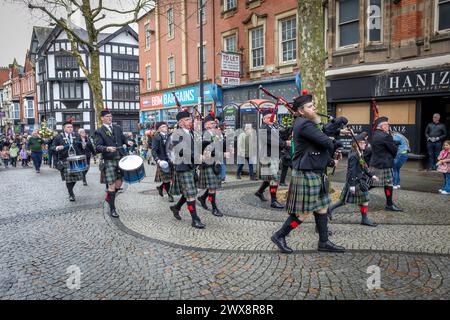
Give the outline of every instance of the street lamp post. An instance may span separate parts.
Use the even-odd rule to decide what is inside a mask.
[[[204,78],[203,57],[203,18],[204,6],[205,2],[204,1],[200,1],[200,46],[199,61],[200,85],[200,110],[203,116],[204,114],[204,84],[203,80]]]

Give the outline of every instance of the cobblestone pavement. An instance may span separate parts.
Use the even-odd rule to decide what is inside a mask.
[[[89,187],[84,187],[78,183],[75,189],[77,200],[74,204],[68,201],[65,188],[56,170],[44,168],[39,175],[28,169],[0,170],[0,239],[0,299],[450,299],[450,256],[448,197],[405,191],[396,192],[396,201],[406,209],[405,213],[391,215],[382,210],[384,200],[380,191],[376,190],[371,204],[372,218],[381,224],[376,228],[369,228],[358,225],[357,208],[350,206],[339,209],[336,213],[333,225],[333,241],[347,246],[349,250],[342,255],[315,252],[317,238],[311,218],[289,237],[288,242],[298,251],[288,256],[279,254],[267,239],[285,217],[285,212],[269,210],[266,204],[258,203],[252,194],[258,184],[244,180],[238,182],[230,180],[219,193],[218,201],[226,216],[217,218],[201,208],[198,212],[207,226],[203,231],[191,228],[187,212],[184,208],[182,222],[175,221],[168,211],[167,198],[160,198],[154,190],[153,175],[154,167],[146,167],[148,176],[143,183],[130,186],[117,198],[120,220],[109,218],[103,205],[104,188],[98,182],[98,169],[94,166],[88,174]],[[369,290],[367,286],[369,266],[380,267],[381,288]],[[69,289],[66,283],[70,276],[69,266],[79,266],[81,273],[81,289]]]

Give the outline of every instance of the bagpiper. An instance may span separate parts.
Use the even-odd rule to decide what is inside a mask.
[[[378,226],[368,218],[369,192],[369,179],[378,180],[378,177],[373,174],[368,168],[368,166],[364,159],[363,153],[366,147],[366,139],[367,133],[363,132],[354,137],[356,141],[352,141],[352,149],[348,156],[348,163],[346,181],[338,201],[330,206],[328,210],[328,216],[332,214],[333,210],[348,203],[358,204],[361,216],[361,224],[368,226],[374,227]]]
[[[310,94],[305,94],[293,100],[293,112],[298,116],[294,123],[293,130],[294,152],[293,158],[292,177],[289,188],[286,207],[289,216],[281,228],[272,235],[271,239],[283,253],[292,253],[293,251],[286,243],[285,237],[305,220],[310,213],[314,213],[315,221],[319,235],[318,251],[344,252],[346,248],[334,244],[328,238],[328,224],[327,209],[330,201],[326,172],[326,168],[337,166],[338,160],[333,160],[334,148],[332,141],[319,127],[320,119],[317,114],[315,105]]]
[[[375,175],[379,177],[379,181],[374,181],[372,186],[377,187],[384,187],[384,189],[386,200],[386,205],[385,210],[397,212],[399,211],[404,211],[393,203],[393,172],[394,160],[397,153],[398,145],[394,140],[390,132],[390,126],[387,117],[380,117],[375,120],[375,125],[376,129],[372,137],[372,152],[370,160],[370,169]]]
[[[223,215],[218,208],[216,202],[216,192],[221,186],[221,164],[223,160],[223,151],[226,146],[224,142],[225,141],[219,129],[217,129],[217,123],[214,112],[210,112],[204,119],[204,124],[205,130],[203,134],[202,145],[202,150],[203,160],[199,172],[199,180],[198,189],[206,189],[203,195],[197,198],[205,210],[209,210],[206,201],[208,199],[212,206],[212,214],[219,217]]]
[[[260,153],[267,152],[266,157],[261,158],[261,166],[260,177],[263,181],[260,187],[255,194],[261,201],[268,201],[264,196],[264,191],[269,187],[271,198],[271,208],[282,209],[285,207],[277,201],[277,190],[280,176],[278,174],[280,162],[279,155],[272,155],[272,143],[274,143],[273,148],[280,150],[282,150],[284,146],[284,142],[280,137],[278,129],[274,125],[272,113],[274,112],[268,108],[261,111],[263,118],[263,123],[260,129],[267,132],[260,132],[260,147],[263,151]]]
[[[181,220],[180,211],[183,205],[187,202],[187,208],[191,215],[192,221],[192,227],[202,229],[205,227],[198,216],[196,210],[196,204],[197,188],[195,179],[196,173],[196,162],[194,158],[194,143],[193,121],[191,115],[186,108],[177,114],[176,119],[179,128],[174,131],[171,136],[171,148],[173,153],[174,175],[173,183],[170,192],[173,195],[182,195],[177,203],[169,208],[177,220]]]
[[[81,146],[78,142],[80,141],[78,135],[73,132],[73,128],[72,119],[69,119],[63,123],[63,132],[55,137],[53,141],[53,148],[56,152],[57,161],[56,168],[60,171],[61,175],[62,181],[65,181],[69,196],[69,201],[75,201],[75,195],[73,191],[75,185],[77,181],[83,181],[83,172],[69,172],[68,167],[68,163],[67,159],[71,154],[76,155],[81,155],[82,153]]]
[[[162,182],[162,184],[157,187],[158,192],[161,197],[165,196],[164,195],[164,191],[166,191],[170,202],[174,202],[174,198],[170,193],[170,188],[173,177],[173,166],[167,153],[168,149],[167,145],[169,140],[168,127],[166,122],[157,122],[155,128],[157,131],[153,138],[152,144],[151,151],[153,158],[157,163],[157,170],[155,176],[155,182]]]
[[[119,160],[127,154],[126,146],[132,144],[132,142],[127,140],[120,126],[112,124],[112,113],[108,110],[103,110],[101,113],[102,126],[95,131],[94,136],[94,142],[96,151],[102,154],[103,162],[99,169],[104,173],[107,190],[105,198],[106,202],[109,204],[111,217],[118,218],[119,216],[116,211],[115,200],[117,192],[122,187],[122,173],[119,167]]]

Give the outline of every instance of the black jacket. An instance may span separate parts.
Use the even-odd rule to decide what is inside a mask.
[[[346,179],[347,183],[351,186],[355,186],[359,184],[359,182],[365,175],[369,177],[373,177],[373,174],[368,170],[367,165],[363,166],[360,162],[360,158],[358,154],[354,151],[349,152],[348,160],[347,173]]]
[[[77,142],[81,149],[81,151],[87,158],[88,159],[94,154],[96,154],[96,152],[93,144],[90,138],[88,136],[86,139],[86,144],[84,148],[83,147],[81,136],[78,136],[78,138]]]
[[[274,149],[278,148],[279,152],[279,156],[281,153],[281,151],[285,145],[285,142],[281,139],[278,128],[272,127],[272,128],[268,125],[263,123],[260,128],[262,130],[266,130],[267,134],[261,134],[260,137],[261,138],[260,143],[261,154],[264,154],[263,149],[265,145],[267,149],[267,156],[270,157],[272,156],[271,152],[272,148],[272,142],[274,142],[274,146],[273,147]]]
[[[154,136],[152,141],[151,152],[154,159],[156,161],[160,160],[169,161],[169,158],[167,154],[167,144],[169,140],[169,134],[164,135],[160,133],[159,133]]]
[[[371,146],[372,146],[372,153],[370,161],[370,166],[379,169],[389,168],[393,168],[394,163],[394,159],[397,153],[398,146],[391,135],[381,130],[377,129],[373,134]]]
[[[111,134],[109,130],[103,125],[95,131],[94,136],[94,142],[96,151],[102,154],[104,160],[117,160],[126,155],[127,151],[123,147],[123,145],[127,145],[127,139],[124,135],[122,130],[120,126],[113,125],[113,133]],[[106,152],[107,147],[116,147],[118,151],[114,152]]]
[[[427,139],[427,140],[431,137],[439,137],[439,141],[443,141],[446,138],[447,134],[447,130],[445,124],[441,123],[436,124],[432,122],[427,125],[425,132],[425,135]]]
[[[330,138],[326,135],[311,121],[301,117],[298,117],[294,123],[293,135],[294,141],[294,154],[292,160],[293,164],[292,168],[297,170],[312,171],[323,173],[327,166],[334,167],[334,162],[332,157],[334,150],[333,144]]]
[[[53,140],[52,149],[55,150],[58,161],[64,161],[68,158],[69,154],[69,142],[64,133],[61,133],[56,136]],[[81,146],[79,143],[79,138],[78,134],[74,133],[72,133],[72,144],[73,148],[75,151],[76,155],[82,155]],[[64,146],[63,150],[56,151],[56,146]]]
[[[172,161],[176,172],[182,172],[191,171],[196,168],[196,162],[194,158],[195,151],[195,145],[194,140],[193,131],[186,132],[182,128],[174,130],[170,137],[170,145],[169,149],[173,152],[173,157]]]

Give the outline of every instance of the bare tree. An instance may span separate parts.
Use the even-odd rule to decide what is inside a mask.
[[[99,53],[98,40],[99,34],[111,28],[119,28],[130,24],[136,22],[139,16],[154,7],[155,0],[126,0],[126,6],[122,5],[121,1],[94,0],[17,0],[24,3],[32,10],[39,11],[47,16],[52,22],[58,26],[66,33],[72,49],[68,52],[75,57],[81,69],[85,75],[92,92],[97,122],[97,127],[100,123],[100,112],[104,109],[104,105],[102,93],[102,85],[100,75]],[[87,33],[87,39],[80,36],[76,29],[80,27],[72,24],[72,18],[75,13],[82,15]],[[90,62],[89,68],[87,67],[82,58],[81,48],[86,51]],[[105,19],[111,15],[120,16],[124,19],[117,18],[116,20],[122,20],[109,23],[104,23]]]

